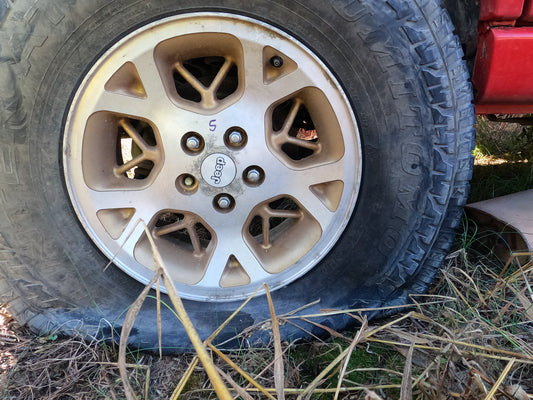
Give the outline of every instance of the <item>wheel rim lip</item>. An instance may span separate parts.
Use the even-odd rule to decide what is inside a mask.
[[[145,284],[149,282],[153,272],[141,264],[133,257],[116,258],[116,254],[120,247],[115,243],[111,247],[107,241],[101,239],[101,228],[95,228],[94,215],[89,215],[89,211],[81,197],[79,185],[74,182],[76,178],[84,174],[71,156],[73,148],[80,155],[82,138],[75,134],[75,127],[79,125],[77,112],[82,100],[87,94],[87,89],[91,84],[93,78],[102,67],[106,60],[113,57],[117,52],[137,37],[151,29],[176,22],[219,19],[251,24],[267,32],[272,32],[302,51],[315,62],[331,81],[337,91],[336,95],[341,99],[344,106],[343,114],[349,118],[352,132],[352,143],[346,143],[345,154],[354,154],[354,161],[350,164],[353,168],[353,181],[348,191],[343,191],[343,208],[343,216],[329,237],[324,234],[311,250],[297,263],[301,265],[297,268],[290,267],[291,272],[283,271],[266,281],[271,291],[285,286],[308,272],[325,257],[338,240],[345,228],[353,212],[358,195],[361,177],[362,164],[361,145],[355,116],[351,108],[350,103],[341,86],[325,64],[306,46],[285,32],[261,21],[235,14],[221,13],[193,13],[179,16],[165,18],[146,25],[129,34],[114,44],[97,60],[78,87],[67,116],[64,134],[63,148],[64,170],[66,184],[72,205],[84,229],[96,246],[121,269],[138,281]],[[237,289],[227,289],[217,290],[193,287],[175,282],[182,297],[193,300],[204,301],[230,301],[244,299],[256,290],[261,282],[254,282]]]

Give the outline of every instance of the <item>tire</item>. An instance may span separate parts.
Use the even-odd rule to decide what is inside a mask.
[[[154,236],[201,337],[207,337],[264,281],[270,286],[278,316],[305,306],[304,314],[318,313],[323,309],[385,308],[409,303],[409,295],[426,292],[453,240],[471,179],[474,117],[468,74],[447,13],[434,1],[377,1],[155,0],[149,2],[60,0],[1,2],[0,83],[1,116],[0,183],[0,303],[7,303],[16,318],[38,332],[77,330],[89,335],[119,334],[125,312],[152,275],[151,249],[141,225],[134,225],[141,218]],[[257,295],[219,336],[222,341],[270,317],[265,296]],[[158,338],[154,299],[147,299],[129,341],[139,348],[156,348]],[[185,331],[170,310],[163,309],[163,346],[169,351],[190,347]],[[319,328],[300,322],[281,326],[283,339],[324,334]],[[344,328],[351,320],[341,315],[319,317],[316,322],[335,329]],[[268,333],[257,329],[248,338],[251,344],[268,341]],[[384,316],[389,311],[370,311],[369,316]],[[209,86],[219,75],[222,85]],[[105,268],[113,256],[116,267]],[[134,238],[120,248],[129,233]]]

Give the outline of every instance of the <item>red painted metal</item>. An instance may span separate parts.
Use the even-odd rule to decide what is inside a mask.
[[[522,14],[524,4],[524,0],[483,0],[480,5],[480,20],[488,22],[503,21],[516,21]]]
[[[522,17],[521,15],[520,20],[520,22],[533,22],[533,0],[525,0]]]
[[[494,28],[479,35],[478,49],[473,81],[476,91],[476,103],[478,110],[494,109],[501,105],[502,111],[494,111],[500,113],[533,113],[533,27],[523,27],[521,28]],[[521,111],[509,112],[510,109]],[[504,104],[507,111],[503,111]]]

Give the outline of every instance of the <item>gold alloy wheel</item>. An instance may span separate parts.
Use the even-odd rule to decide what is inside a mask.
[[[323,258],[339,238],[351,215],[357,198],[361,173],[361,148],[357,126],[351,107],[335,77],[313,52],[288,34],[257,20],[221,13],[197,13],[173,17],[151,23],[121,39],[98,59],[81,84],[73,100],[66,122],[63,146],[66,183],[72,203],[85,230],[99,249],[124,271],[142,283],[147,283],[153,274],[152,251],[141,220],[147,225],[182,296],[200,301],[234,300],[245,298],[265,282],[273,290],[284,286],[306,273]]]

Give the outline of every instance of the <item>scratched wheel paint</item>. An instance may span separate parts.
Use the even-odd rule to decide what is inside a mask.
[[[356,120],[346,97],[333,75],[314,53],[293,37],[257,20],[232,15],[199,13],[169,18],[147,25],[123,38],[98,59],[78,89],[67,117],[64,141],[64,160],[66,181],[73,205],[83,226],[96,245],[124,271],[144,284],[152,278],[154,265],[149,235],[153,238],[173,279],[183,297],[199,300],[232,300],[246,298],[265,282],[272,290],[286,285],[311,269],[336,242],[350,218],[358,193],[361,170],[361,150]]]

